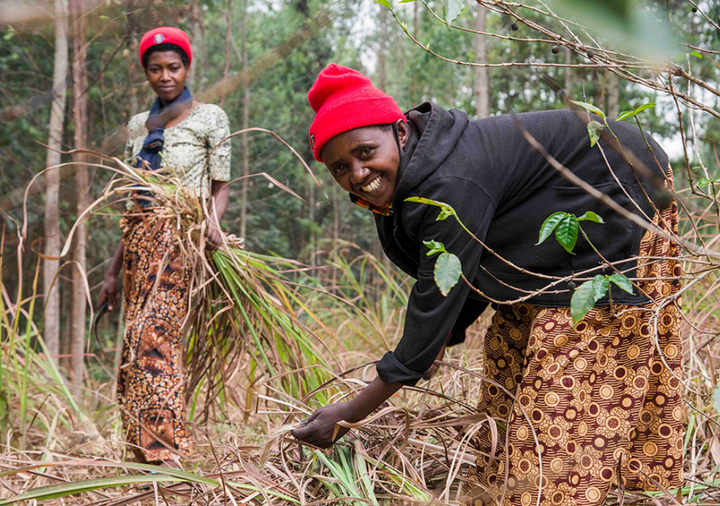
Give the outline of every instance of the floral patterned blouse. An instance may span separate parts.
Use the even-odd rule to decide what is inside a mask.
[[[172,166],[184,184],[195,189],[202,198],[207,198],[210,193],[210,184],[211,180],[226,181],[230,180],[231,145],[229,140],[219,142],[230,134],[228,117],[221,108],[213,104],[199,104],[178,124],[164,130],[164,143],[162,167]],[[148,133],[145,124],[149,116],[149,110],[131,117],[128,124],[128,139],[125,147],[124,160],[128,165],[137,166],[137,157]]]

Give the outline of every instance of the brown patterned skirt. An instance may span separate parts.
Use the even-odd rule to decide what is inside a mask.
[[[164,461],[191,454],[192,444],[185,421],[186,414],[182,370],[182,345],[183,329],[188,311],[188,288],[191,271],[178,251],[173,222],[160,218],[151,211],[140,211],[136,209],[126,213],[121,222],[124,249],[123,266],[124,272],[123,283],[126,308],[124,341],[118,383],[118,398],[128,443],[141,461],[153,462]]]
[[[485,375],[512,393],[512,397],[496,385],[484,381],[479,408],[499,421],[495,456],[489,457],[492,448],[490,432],[483,429],[473,441],[480,454],[470,480],[469,504],[535,505],[552,506],[602,505],[612,484],[635,490],[677,489],[683,483],[683,407],[681,393],[682,359],[680,300],[667,299],[680,290],[678,247],[648,230],[641,243],[637,278],[650,278],[638,283],[653,302],[643,306],[596,307],[574,328],[569,308],[548,308],[522,304],[498,307],[485,339]],[[677,233],[677,204],[673,204],[655,217],[656,226]]]

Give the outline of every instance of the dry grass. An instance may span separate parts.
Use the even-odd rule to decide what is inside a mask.
[[[432,380],[402,391],[327,453],[298,445],[288,433],[292,426],[320,405],[346,398],[375,377],[373,364],[400,336],[410,282],[380,261],[348,243],[336,244],[323,276],[315,277],[300,264],[246,253],[232,236],[212,257],[206,254],[204,239],[206,209],[170,177],[154,174],[148,177],[116,161],[110,168],[121,174],[94,205],[95,213],[111,200],[122,201],[141,184],[154,193],[161,204],[157,210],[177,223],[178,237],[195,264],[194,294],[203,301],[189,340],[188,381],[196,454],[178,471],[131,463],[130,452],[124,442],[112,383],[87,383],[79,399],[72,396],[61,374],[45,358],[34,319],[33,297],[12,302],[4,289],[0,307],[2,367],[0,426],[0,505],[24,500],[26,504],[63,505],[182,504],[458,504],[466,487],[464,476],[476,457],[468,443],[475,431],[493,422],[475,410],[480,385],[482,339],[490,317],[486,315],[472,327],[465,346],[450,350],[446,362]],[[684,300],[688,431],[685,443],[687,488],[675,493],[611,495],[609,502],[623,504],[717,503],[719,490],[720,442],[714,397],[717,390],[718,340],[720,306],[718,269],[713,258],[689,254],[684,257],[686,273]],[[682,239],[717,249],[717,214],[687,197]]]

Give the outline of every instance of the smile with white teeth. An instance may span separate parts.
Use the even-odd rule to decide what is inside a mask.
[[[380,185],[380,184],[382,177],[378,177],[366,185],[362,187],[361,186],[361,190],[367,193],[371,193],[377,189]]]

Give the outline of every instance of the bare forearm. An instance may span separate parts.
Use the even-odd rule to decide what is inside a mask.
[[[229,183],[226,181],[222,181],[212,180],[212,198],[210,204],[210,214],[216,217],[218,223],[219,223],[227,207],[229,199]]]
[[[377,377],[369,384],[350,402],[352,405],[352,420],[346,420],[354,423],[365,418],[395,393],[404,386],[400,383],[388,384],[379,377]]]
[[[114,254],[109,268],[106,274],[106,277],[109,276],[117,277],[119,273],[122,266],[124,249],[122,240],[121,240]]]

